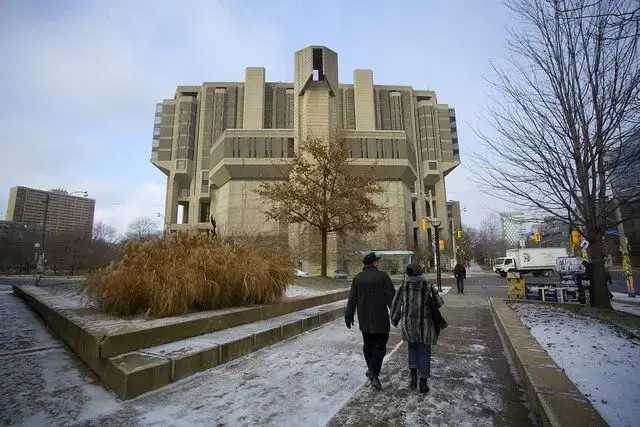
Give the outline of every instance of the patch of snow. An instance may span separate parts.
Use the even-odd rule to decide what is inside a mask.
[[[172,358],[201,352],[216,347],[221,344],[234,341],[252,336],[271,329],[277,328],[295,321],[308,318],[317,315],[318,313],[331,311],[346,305],[346,300],[333,303],[304,310],[227,329],[210,333],[157,346],[142,350],[142,352]]]
[[[536,339],[588,399],[608,424],[618,426],[637,426],[637,409],[640,405],[640,341],[625,337],[615,328],[595,320],[577,315],[561,308],[530,304],[513,304],[514,309]]]
[[[616,311],[620,311],[624,312],[638,316],[640,316],[640,305],[634,304],[617,303],[613,301],[612,302],[612,306]]]
[[[439,294],[444,295],[449,293],[449,291],[453,288],[444,286],[442,288],[442,292]]]
[[[294,297],[305,296],[309,296],[317,294],[318,292],[303,286],[295,285],[291,285],[287,287],[286,291],[285,296],[289,298]]]
[[[366,367],[362,355],[362,337],[357,327],[348,330],[340,319],[313,331],[204,372],[195,375],[164,388],[123,403],[124,408],[119,414],[91,420],[97,425],[108,423],[127,425],[261,425],[324,426],[366,381],[364,374]]]
[[[613,296],[613,301],[626,302],[627,302],[640,305],[640,296],[632,297],[631,297],[626,293],[612,292]]]

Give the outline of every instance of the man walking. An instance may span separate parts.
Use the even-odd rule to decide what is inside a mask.
[[[386,345],[388,341],[390,328],[389,313],[395,294],[395,289],[389,275],[377,269],[377,263],[380,258],[372,251],[363,258],[364,270],[353,278],[350,294],[345,313],[345,322],[349,329],[354,323],[354,313],[357,309],[359,325],[364,341],[363,350],[364,356],[368,369],[366,374],[373,387],[378,390],[382,389],[379,376],[383,360],[386,353]]]
[[[458,294],[464,293],[464,281],[466,278],[466,269],[461,263],[457,263],[455,267],[454,268],[454,275],[456,279],[457,284],[457,288]]]

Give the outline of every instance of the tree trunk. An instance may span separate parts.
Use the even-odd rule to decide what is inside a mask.
[[[594,306],[606,309],[612,309],[605,279],[604,263],[602,253],[603,246],[602,241],[602,236],[598,235],[595,240],[590,244],[591,254],[591,262],[593,266],[593,273],[592,284],[594,292]]]
[[[328,234],[326,230],[320,230],[321,236],[321,276],[323,277],[327,277],[327,234]]]

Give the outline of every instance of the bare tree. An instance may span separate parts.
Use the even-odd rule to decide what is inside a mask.
[[[150,217],[136,217],[128,226],[127,231],[125,235],[127,239],[133,239],[146,240],[156,238],[160,236],[161,232],[159,228],[157,223]]]
[[[103,222],[99,222],[94,224],[92,238],[95,241],[102,241],[109,244],[115,244],[118,239],[118,233],[115,227],[112,226]]]
[[[476,154],[479,182],[485,185],[485,190],[506,200],[545,212],[552,216],[580,226],[581,233],[590,244],[590,257],[594,267],[595,302],[597,306],[611,308],[604,280],[602,240],[607,224],[611,227],[616,207],[640,201],[640,185],[629,182],[638,176],[628,177],[640,160],[640,150],[626,149],[626,142],[640,128],[640,66],[638,46],[639,36],[636,21],[622,22],[620,17],[635,17],[638,5],[637,0],[511,0],[508,5],[526,27],[519,33],[512,31],[508,46],[512,54],[507,68],[493,66],[497,79],[492,83],[495,92],[487,119],[496,134],[481,134],[484,152]]]
[[[305,223],[319,232],[321,241],[321,276],[327,276],[327,234],[344,230],[359,233],[374,231],[378,220],[384,211],[383,207],[374,201],[373,195],[383,192],[373,173],[357,174],[345,140],[334,136],[325,137],[311,137],[301,143],[288,166],[290,172],[285,180],[262,184],[257,193],[269,203],[265,211],[267,217],[289,223]]]

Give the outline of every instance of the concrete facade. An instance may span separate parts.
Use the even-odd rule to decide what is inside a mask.
[[[18,186],[11,188],[6,216],[6,220],[24,224],[32,230],[41,230],[44,225],[47,233],[71,235],[91,240],[95,207],[95,200],[90,198],[71,195],[64,190],[54,190],[48,191]]]
[[[294,63],[295,77],[293,83],[267,83],[264,68],[247,68],[244,82],[206,82],[199,86],[178,86],[173,98],[157,103],[151,162],[168,176],[165,215],[169,231],[188,230],[211,230],[210,217],[214,217],[219,235],[262,234],[288,239],[294,265],[312,274],[319,272],[319,236],[301,226],[283,226],[267,220],[262,213],[263,205],[255,192],[262,181],[286,178],[286,164],[299,142],[311,135],[339,134],[348,142],[355,168],[375,166],[386,192],[379,197],[390,212],[376,232],[366,236],[329,235],[329,271],[338,268],[359,268],[357,250],[408,249],[415,250],[427,241],[419,229],[420,217],[431,216],[424,194],[432,191],[435,215],[443,219],[441,236],[448,241],[451,237],[447,216],[444,177],[460,164],[454,109],[438,102],[434,91],[416,90],[408,86],[375,86],[372,70],[354,70],[353,84],[340,84],[338,80],[338,55],[324,46],[311,46],[295,52]]]

